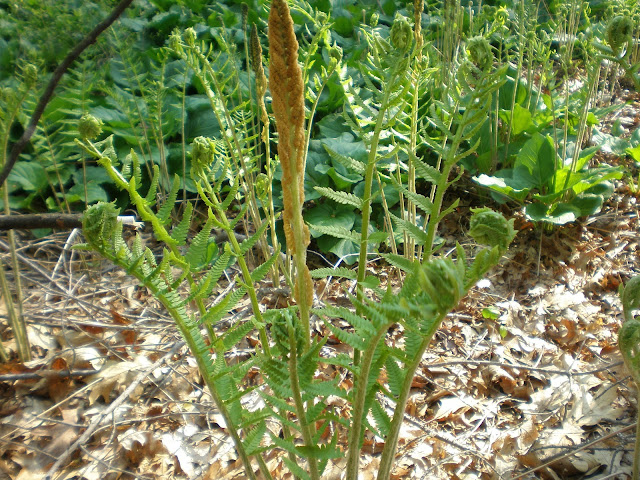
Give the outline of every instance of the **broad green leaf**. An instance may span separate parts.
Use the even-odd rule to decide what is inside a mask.
[[[479,184],[490,189],[520,202],[523,202],[532,188],[529,186],[524,186],[525,182],[514,181],[510,178],[502,178],[495,176],[491,176],[484,174],[472,178]]]
[[[542,221],[558,225],[563,225],[575,221],[581,214],[581,210],[576,206],[566,203],[560,203],[550,209],[546,205],[539,203],[533,203],[525,207],[525,213],[528,219],[535,221]]]
[[[552,138],[549,136],[544,137],[540,133],[536,133],[529,141],[527,141],[517,156],[515,161],[513,177],[520,177],[521,181],[528,181],[531,188],[538,188],[541,192],[545,190],[554,174],[556,167],[556,154]]]
[[[513,109],[513,116],[511,124],[511,131],[513,135],[518,135],[523,132],[530,128],[533,124],[531,112],[527,109],[516,103]],[[512,119],[509,110],[505,111],[506,115],[501,117],[508,122]]]
[[[47,175],[44,168],[38,163],[33,161],[29,162],[23,161],[16,162],[7,179],[9,184],[14,183],[27,192],[39,192],[48,187]]]
[[[105,190],[95,182],[91,181],[85,185],[79,184],[74,185],[69,189],[67,191],[65,197],[70,203],[78,201],[90,203],[100,202],[108,202],[109,198]],[[85,197],[85,187],[86,189],[86,200]]]

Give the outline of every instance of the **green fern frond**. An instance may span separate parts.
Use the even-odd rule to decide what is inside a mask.
[[[290,459],[291,458],[284,456],[283,460],[289,470],[296,478],[300,478],[302,480],[311,480],[310,475],[297,464]]]
[[[132,252],[133,256],[137,257],[141,257],[144,253],[144,249],[141,236],[137,233],[136,234],[132,243]]]
[[[258,267],[250,274],[251,280],[255,283],[260,282],[267,274],[279,256],[281,252],[275,252],[268,260]]]
[[[427,243],[428,239],[427,233],[419,227],[412,223],[404,219],[400,218],[393,214],[390,214],[391,217],[396,224],[400,231],[408,235],[419,245],[424,245]]]
[[[329,147],[325,144],[323,144],[324,150],[328,153],[332,160],[337,162],[349,170],[359,174],[364,174],[366,169],[366,165],[362,162],[353,158],[339,153]]]
[[[317,398],[326,398],[330,396],[334,396],[345,399],[349,399],[347,392],[338,386],[337,383],[338,378],[329,381],[317,382],[307,385],[305,393],[310,394]],[[318,419],[318,418],[310,415],[309,419]],[[351,359],[351,364],[353,364],[353,360]]]
[[[340,368],[346,369],[355,375],[359,375],[359,368],[353,364],[353,360],[351,356],[344,354],[339,354],[333,357],[323,358],[322,362],[329,365],[334,365]]]
[[[402,390],[403,382],[404,384],[405,373],[399,366],[395,359],[388,357],[385,365],[387,373],[388,382],[391,392],[395,398],[398,398]]]
[[[153,206],[156,202],[157,189],[158,187],[160,176],[160,170],[158,165],[153,164],[153,173],[150,186],[147,193],[145,197],[145,201],[149,206]],[[135,178],[131,178],[129,182],[134,182],[134,186],[139,184],[135,183]]]
[[[357,232],[349,230],[343,227],[331,226],[325,226],[313,224],[308,223],[309,228],[314,230],[322,234],[331,236],[336,238],[350,240],[356,243],[360,243],[360,234]]]
[[[254,328],[253,323],[249,322],[243,322],[238,324],[226,331],[222,338],[222,347],[223,351],[228,351],[247,336]]]
[[[355,333],[346,331],[334,326],[331,322],[323,318],[323,321],[328,329],[343,343],[350,346],[356,350],[362,351],[366,348],[366,344],[360,335]]]
[[[416,262],[408,259],[401,255],[390,253],[384,253],[380,255],[389,263],[395,267],[400,269],[405,272],[410,273],[415,271],[416,267]]]
[[[171,229],[171,238],[173,238],[178,246],[186,245],[186,239],[190,229],[193,211],[193,205],[191,202],[187,202],[182,218],[178,224]]]
[[[447,138],[452,138],[455,136],[451,130],[445,125],[436,109],[435,101],[430,107],[431,111],[431,115],[428,116],[428,122],[432,124],[436,128]]]
[[[156,215],[158,219],[162,225],[167,225],[171,219],[171,213],[174,209],[178,193],[180,189],[181,182],[180,177],[176,174],[174,177],[172,186],[170,191],[163,205],[158,210]]]
[[[193,270],[196,271],[201,270],[205,265],[207,257],[210,234],[213,227],[213,215],[209,209],[209,217],[205,224],[197,235],[193,239],[185,255],[185,261],[190,264]]]
[[[366,113],[366,118],[371,120],[377,118],[379,112],[375,108],[370,105],[370,101],[364,101],[352,85],[349,88],[350,99],[354,102],[357,109]],[[349,106],[353,109],[355,105],[352,104]],[[363,74],[363,79],[368,77]],[[360,118],[363,115],[359,115]]]
[[[226,211],[229,207],[233,201],[237,199],[237,195],[240,187],[240,183],[239,178],[234,178],[230,183],[230,189],[227,193],[223,201],[220,206],[221,209]]]
[[[265,360],[261,365],[264,375],[265,382],[270,386],[279,398],[290,398],[292,395],[292,391],[290,386],[289,371],[288,363],[280,361],[274,358]]]
[[[270,408],[266,407],[251,411],[244,409],[242,418],[241,423],[238,424],[238,428],[247,429],[259,424],[272,417],[272,413]],[[259,392],[259,388],[251,388],[251,392],[255,391]]]
[[[247,212],[249,208],[249,204],[250,203],[247,202],[243,203],[236,217],[230,222],[229,229],[231,230],[235,229],[236,225],[244,219]]]
[[[444,147],[440,144],[438,140],[430,138],[427,134],[420,137],[421,142],[434,152],[441,157],[445,157],[449,148],[445,145]],[[421,167],[415,166],[418,168],[426,167],[427,171],[426,179],[432,183],[436,184],[439,179],[440,173],[437,169],[428,164],[422,160],[418,158],[414,157],[413,160],[421,163]]]
[[[373,402],[371,412],[381,437],[386,438],[389,433],[390,428],[391,424],[391,420],[389,416],[383,407],[377,402]]]
[[[458,207],[460,201],[459,197],[453,201],[451,205],[450,205],[445,209],[441,211],[441,213],[438,218],[438,222],[444,218],[452,212]]]
[[[306,445],[302,445],[297,447],[297,451],[299,452],[299,455],[305,458],[314,458],[324,460],[328,460],[334,458],[342,458],[344,455],[337,447],[329,445],[316,445],[310,446]]]
[[[253,455],[259,453],[262,440],[265,436],[267,427],[266,422],[262,422],[257,424],[254,428],[247,430],[243,443],[248,455]]]
[[[267,393],[263,390],[259,390],[260,396],[264,399],[267,404],[271,406],[276,410],[283,412],[295,413],[295,407],[289,403],[285,400]],[[283,417],[274,411],[273,414],[279,418]],[[293,426],[297,430],[300,426]]]
[[[453,158],[456,163],[470,155],[476,152],[477,148],[479,147],[481,142],[481,138],[479,136],[476,141],[472,146],[458,154]]]
[[[324,402],[318,402],[309,406],[306,412],[306,421],[310,423],[320,421],[323,417],[323,412],[326,410],[327,406]],[[316,398],[312,395],[308,395],[309,401],[312,401]]]
[[[377,304],[365,299],[361,300],[352,295],[348,295],[353,304],[366,319],[371,322],[377,332],[381,329],[386,329],[396,320],[390,319],[379,310]]]
[[[239,287],[226,295],[217,303],[208,309],[206,313],[201,318],[200,322],[209,325],[214,325],[222,319],[238,302],[246,293],[246,288],[242,287]]]
[[[370,321],[343,307],[327,306],[321,309],[313,309],[312,312],[320,316],[324,316],[334,318],[341,318],[354,328],[358,335],[363,338],[367,338],[376,334],[376,328],[372,325]]]
[[[353,270],[343,267],[338,267],[336,268],[322,268],[311,270],[310,274],[312,278],[321,278],[334,277],[345,278],[353,280],[357,279],[357,271]]]
[[[329,187],[314,186],[314,189],[319,192],[322,196],[326,197],[340,204],[353,206],[354,207],[360,209],[362,208],[362,199],[353,194],[345,192],[340,191],[336,191]]]
[[[410,191],[409,189],[396,180],[398,179],[392,176],[390,178],[392,183],[408,198],[427,215],[430,215],[432,211],[433,205],[432,201],[427,197],[418,193]]]
[[[326,342],[326,338],[321,341],[313,344],[309,350],[303,354],[298,363],[298,377],[300,384],[300,388],[304,391],[312,383],[314,375],[316,371],[319,358],[319,352]]]
[[[256,231],[256,232],[246,239],[240,244],[240,254],[243,255],[253,248],[253,247],[260,239],[268,227],[269,226],[269,222],[265,220],[262,224]]]

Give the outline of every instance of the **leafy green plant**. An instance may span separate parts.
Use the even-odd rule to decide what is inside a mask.
[[[181,219],[174,221],[170,215],[183,181],[176,175],[163,202],[156,193],[162,172],[155,164],[149,188],[141,185],[143,162],[133,150],[123,159],[113,147],[113,136],[94,143],[86,134],[78,143],[86,154],[96,159],[119,189],[126,191],[143,221],[150,223],[156,240],[165,248],[155,255],[138,234],[131,245],[124,241],[115,205],[103,202],[87,209],[83,223],[87,246],[137,278],[167,308],[195,358],[211,395],[224,420],[249,478],[272,477],[261,454],[275,448],[285,451],[284,462],[295,477],[319,479],[331,459],[346,456],[348,480],[358,479],[360,453],[366,428],[385,439],[378,479],[389,479],[413,377],[424,353],[443,320],[473,285],[499,260],[515,236],[513,222],[486,208],[473,211],[469,233],[481,245],[470,262],[462,246],[456,245],[454,258],[433,256],[437,225],[456,205],[444,206],[444,193],[455,180],[449,178],[457,162],[475,150],[469,143],[491,104],[491,95],[500,86],[503,69],[493,69],[493,56],[470,52],[468,57],[452,57],[453,80],[442,99],[432,100],[427,121],[414,127],[414,134],[433,148],[440,157],[436,168],[411,154],[416,142],[391,143],[393,128],[411,130],[417,116],[403,113],[422,84],[414,80],[426,72],[421,42],[414,43],[415,28],[404,16],[395,17],[388,40],[367,26],[362,29],[368,48],[361,65],[369,80],[367,88],[347,89],[349,101],[343,117],[363,140],[366,155],[361,160],[333,152],[337,162],[362,175],[363,191],[361,196],[324,187],[319,193],[359,211],[361,231],[331,229],[328,233],[357,242],[360,247],[358,269],[321,269],[309,273],[305,257],[312,226],[303,218],[304,178],[310,121],[305,115],[305,68],[300,69],[297,37],[287,1],[273,0],[269,16],[269,80],[282,176],[283,222],[287,250],[293,257],[292,294],[296,306],[262,312],[255,290],[281,255],[275,247],[252,272],[245,257],[273,228],[273,218],[253,218],[249,201],[232,218],[228,212],[237,198],[250,198],[252,166],[260,156],[250,124],[251,107],[220,87],[219,56],[208,57],[189,28],[182,37],[172,34],[171,45],[205,86],[210,104],[221,127],[218,139],[196,138],[192,144],[189,176],[206,210],[205,222],[193,235],[195,206],[188,201]],[[384,257],[404,272],[404,282],[395,290],[390,283],[385,290],[365,275],[368,258],[376,244],[394,237],[393,229],[375,237],[370,230],[374,184],[389,171],[388,158],[409,158],[417,175],[432,185],[432,199],[409,189],[398,181],[388,180],[429,218],[423,225],[387,213],[399,231],[422,245],[423,259],[390,254]],[[355,308],[327,306],[313,309],[313,279],[329,275],[356,279],[357,295],[345,294]],[[234,288],[211,306],[205,302],[228,265],[237,264],[241,273]],[[231,365],[226,354],[252,330],[257,330],[260,342],[253,357]],[[242,297],[249,296],[253,316],[221,332],[217,324]],[[326,363],[347,370],[355,387],[350,391],[341,388],[336,379],[319,378],[314,373]],[[218,258],[208,262],[209,237],[213,228],[221,229],[229,236]],[[351,353],[328,358],[321,349],[332,335],[351,348]],[[250,218],[257,230],[241,243],[235,236],[235,227]],[[327,399],[331,396],[341,397],[350,406],[347,417],[334,411]],[[264,400],[264,408],[248,410],[243,400],[257,394]],[[263,381],[257,387],[244,380],[250,369],[257,369]],[[393,325],[404,339],[391,345],[385,339]],[[311,315],[317,315],[325,325],[323,333],[311,330]],[[438,144],[426,134],[434,128],[447,140]],[[260,68],[254,67],[258,92],[262,91]],[[384,371],[389,379],[388,386],[377,382]],[[262,61],[253,47],[253,64]],[[348,444],[339,444],[340,436],[349,435]],[[269,137],[263,130],[260,141],[267,144]],[[261,212],[268,217],[273,209],[265,208]],[[280,427],[267,429],[267,421]],[[384,405],[392,403],[390,416]]]
[[[604,165],[599,167],[589,167],[589,161],[600,147],[592,147],[581,151],[577,161],[573,163],[559,160],[552,137],[536,133],[525,144],[516,157],[514,168],[501,170],[494,177],[483,174],[475,178],[478,183],[510,199],[523,203],[531,195],[533,202],[525,205],[524,210],[528,218],[534,221],[561,225],[574,221],[580,217],[589,216],[599,211],[605,198],[612,192],[612,186],[606,181],[623,176],[621,169]]]
[[[493,172],[486,160],[488,154],[480,150],[476,169],[479,174],[473,179],[479,184],[489,189],[499,201],[512,200],[524,205],[525,214],[531,220],[549,225],[561,225],[598,212],[612,190],[611,180],[622,178],[623,169],[603,165],[592,167],[591,160],[600,147],[582,148],[590,130],[612,108],[595,108],[592,104],[598,84],[603,57],[595,48],[588,36],[576,34],[585,15],[579,2],[570,2],[560,13],[569,20],[558,22],[558,33],[555,38],[546,34],[546,44],[542,36],[538,41],[538,56],[542,50],[550,53],[544,54],[541,82],[548,81],[549,93],[542,94],[539,89],[535,102],[530,81],[510,81],[513,102],[510,108],[499,108],[497,116],[508,129],[503,144],[496,150],[501,156],[502,169]],[[569,67],[579,46],[587,73],[587,81],[572,94],[568,86],[570,76]],[[560,64],[562,83],[558,83],[549,70],[552,47],[558,49],[557,57]],[[486,150],[488,130],[485,126],[479,133],[480,144]],[[556,37],[560,39],[560,45],[553,47]],[[518,48],[520,52],[525,45],[521,41]],[[624,37],[625,42],[629,41],[627,32]],[[519,56],[518,65],[523,63]]]

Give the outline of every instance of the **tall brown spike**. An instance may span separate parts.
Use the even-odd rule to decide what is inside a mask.
[[[298,62],[298,44],[294,30],[294,26],[286,0],[273,0],[269,16],[269,27],[268,31],[270,64],[269,69],[269,81],[272,99],[272,106],[279,136],[278,145],[278,153],[283,173],[282,177],[284,209],[283,217],[285,233],[288,245],[295,255],[295,243],[292,231],[292,183],[297,182],[298,204],[302,204],[304,197],[304,151],[305,135],[304,88],[302,72]],[[309,244],[309,234],[305,224],[304,228],[305,246]]]

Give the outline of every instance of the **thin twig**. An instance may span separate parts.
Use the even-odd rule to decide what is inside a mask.
[[[94,417],[84,433],[66,450],[50,468],[43,480],[52,480],[53,476],[79,447],[88,441],[103,420],[110,415],[123,403],[129,398],[129,396],[148,375],[170,359],[180,348],[184,346],[184,342],[178,342],[169,352],[149,367],[144,369],[120,395],[120,396],[111,403],[101,414]]]
[[[54,91],[65,72],[87,47],[94,43],[102,32],[115,22],[115,21],[134,0],[121,0],[109,16],[95,27],[65,58],[58,66],[53,73],[45,90],[39,100],[35,108],[28,125],[20,139],[14,144],[9,157],[0,174],[0,186],[4,185],[6,180],[24,147],[28,144],[47,105],[51,99]]]
[[[0,382],[5,382],[34,379],[47,378],[56,378],[77,377],[93,375],[100,372],[97,370],[92,369],[74,370],[55,370],[47,369],[34,372],[29,372],[14,374],[6,374],[0,375]]]
[[[555,374],[569,376],[578,376],[589,375],[610,369],[622,365],[624,361],[615,362],[599,368],[597,369],[581,372],[575,372],[545,368],[543,367],[536,367],[491,361],[463,360],[458,360],[454,361],[429,364],[425,365],[427,369],[434,368],[446,368],[450,366],[459,365],[495,366],[505,368],[512,368],[516,369],[534,371],[551,374]]]
[[[587,449],[600,442],[623,433],[636,427],[635,421],[633,424],[627,426],[581,445],[576,448],[572,448],[569,452],[557,455],[552,457],[544,463],[517,476],[512,478],[511,480],[518,480],[526,477],[530,474],[540,470],[560,460],[573,455],[583,450]]]

